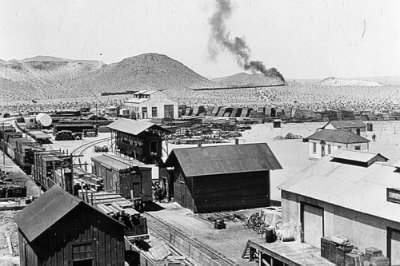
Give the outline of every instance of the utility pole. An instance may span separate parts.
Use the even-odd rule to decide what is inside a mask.
[[[2,147],[3,159],[3,163],[4,167],[6,165],[5,160],[5,144],[4,133],[5,129],[5,125],[4,121],[2,125],[3,135],[3,140]]]

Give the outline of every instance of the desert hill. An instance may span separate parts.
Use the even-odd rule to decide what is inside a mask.
[[[103,65],[98,61],[73,60],[53,57],[45,56],[39,56],[20,60],[0,61],[0,78],[15,82],[22,84],[26,84],[35,87],[41,88],[50,87],[54,84],[60,84],[65,83],[78,77],[86,75],[97,70]]]
[[[273,85],[283,85],[285,84],[285,80],[279,76],[272,74],[270,76],[266,76],[263,74],[250,74],[242,72],[237,74],[225,77],[213,79],[212,81],[216,83],[221,86],[236,86],[240,85],[245,86],[257,85],[255,86],[262,85],[270,86]]]
[[[176,90],[189,89],[193,86],[197,86],[201,84],[208,85],[210,81],[187,67],[183,64],[165,55],[150,53],[127,58],[119,62],[104,66],[97,71],[76,79],[68,83],[63,86],[67,91],[71,90],[83,93],[88,89],[93,93],[117,91],[138,90]]]
[[[381,84],[376,82],[363,80],[349,79],[341,79],[333,77],[329,77],[319,82],[318,84],[322,86],[339,86],[343,87],[348,86],[367,87],[375,87],[384,86]]]

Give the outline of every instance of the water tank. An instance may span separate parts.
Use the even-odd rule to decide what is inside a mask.
[[[47,127],[51,125],[52,123],[52,119],[48,114],[40,113],[36,116],[36,121],[44,127]]]

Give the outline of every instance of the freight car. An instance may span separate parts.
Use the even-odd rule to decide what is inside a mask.
[[[53,127],[53,135],[56,136],[59,131],[70,131],[73,133],[82,133],[90,131],[94,132],[94,133],[97,137],[98,133],[98,128],[96,125],[90,124],[55,124]]]
[[[44,190],[50,189],[53,185],[57,184],[69,193],[73,194],[73,183],[71,171],[65,171],[60,175],[60,179],[56,174],[56,170],[61,169],[63,170],[72,168],[72,156],[64,154],[59,151],[55,150],[46,150],[34,152],[34,163],[32,167],[32,171],[35,182],[41,185]]]

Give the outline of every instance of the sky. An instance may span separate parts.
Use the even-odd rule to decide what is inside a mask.
[[[107,64],[117,62],[125,58],[145,53],[157,53],[164,54],[181,62],[198,73],[206,77],[221,77],[244,71],[236,63],[235,57],[221,48],[215,60],[211,59],[207,48],[210,35],[209,20],[216,8],[215,1],[211,0],[62,0],[0,0],[0,58],[4,60],[21,59],[38,55],[46,55],[74,59],[100,60]],[[244,38],[251,50],[251,60],[263,61],[267,68],[275,67],[287,78],[324,78],[332,76],[340,77],[385,76],[400,76],[400,1],[315,0],[232,0],[232,16],[225,21],[231,37],[239,36]]]

